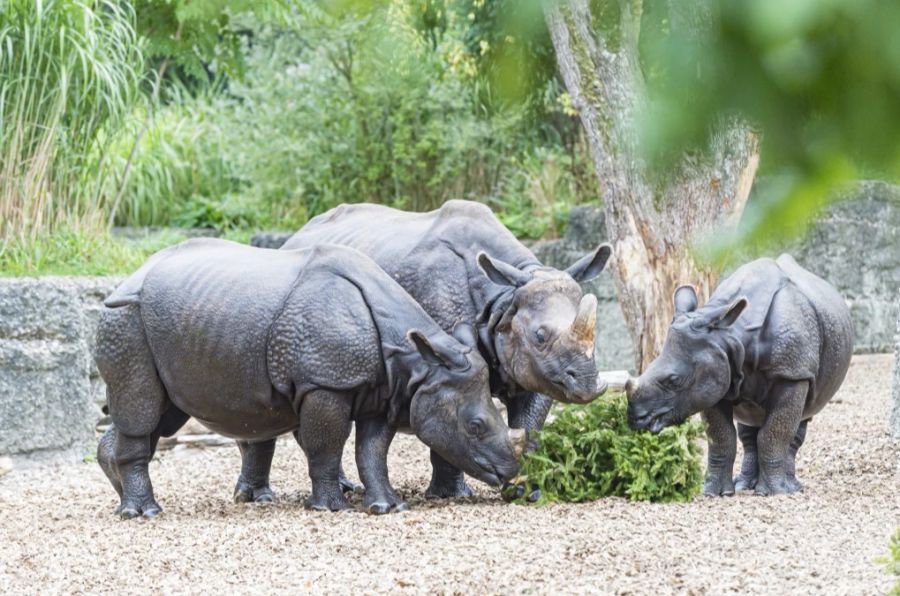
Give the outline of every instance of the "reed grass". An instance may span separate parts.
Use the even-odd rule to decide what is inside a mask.
[[[16,243],[32,243],[61,229],[99,230],[104,223],[104,187],[108,178],[116,176],[116,164],[107,158],[107,140],[113,137],[129,116],[140,96],[143,67],[142,45],[135,31],[135,15],[129,3],[112,0],[0,0],[0,250]]]

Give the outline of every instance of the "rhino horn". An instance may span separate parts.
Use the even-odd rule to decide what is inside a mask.
[[[585,343],[590,343],[593,347],[597,310],[597,298],[592,294],[586,294],[580,301],[578,312],[572,325],[571,330],[572,336],[578,341]]]
[[[516,459],[519,459],[522,455],[526,446],[527,440],[527,434],[525,430],[521,429],[509,429],[508,433],[510,442],[512,446],[514,455]]]

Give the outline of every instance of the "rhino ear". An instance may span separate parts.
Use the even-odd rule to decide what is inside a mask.
[[[491,281],[496,284],[517,287],[525,285],[531,278],[531,276],[512,265],[491,257],[484,252],[480,252],[477,257],[478,266]]]
[[[708,326],[715,329],[724,329],[730,327],[735,322],[745,309],[749,303],[746,297],[741,296],[729,305],[726,305],[710,315]]]
[[[407,333],[407,337],[422,357],[424,361],[431,365],[441,366],[447,368],[451,368],[452,364],[449,360],[445,359],[434,347],[425,335],[416,329],[412,329]]]
[[[599,245],[595,250],[581,258],[565,270],[579,283],[591,280],[597,277],[604,269],[612,253],[612,247],[607,243]]]
[[[693,286],[689,285],[682,285],[675,290],[673,298],[675,314],[681,314],[694,311],[698,305],[698,300],[696,292]]]

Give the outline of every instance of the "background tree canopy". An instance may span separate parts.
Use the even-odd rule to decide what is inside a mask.
[[[561,78],[544,11],[556,2],[524,3],[507,0],[339,0],[140,0],[129,3],[107,0],[0,1],[0,150],[4,172],[0,200],[0,263],[7,270],[36,271],[76,252],[79,242],[105,243],[105,224],[175,227],[213,227],[239,235],[257,227],[296,228],[309,217],[342,202],[372,201],[413,209],[429,209],[454,196],[488,202],[517,235],[534,238],[559,234],[570,204],[601,201],[603,182],[596,177],[576,107]],[[586,0],[596,29],[615,49],[622,40],[623,15],[635,24],[648,101],[639,121],[640,156],[661,179],[683,155],[701,154],[718,122],[736,117],[744,118],[760,138],[760,176],[739,241],[743,245],[775,233],[794,234],[808,215],[845,183],[859,177],[896,178],[900,169],[900,129],[895,114],[900,92],[900,43],[893,31],[900,6],[881,0],[799,0],[795,2],[708,0],[687,4],[664,0],[638,2]]]

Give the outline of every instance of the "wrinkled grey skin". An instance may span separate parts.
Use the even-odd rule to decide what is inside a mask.
[[[152,516],[161,511],[154,498],[147,468],[159,437],[172,435],[191,415],[216,432],[241,440],[243,445],[270,445],[279,434],[293,431],[307,456],[313,489],[306,505],[319,511],[349,508],[339,484],[341,454],[353,420],[357,425],[357,463],[365,488],[364,507],[377,514],[406,507],[387,479],[386,452],[396,429],[408,428],[443,457],[481,480],[496,485],[515,474],[526,439],[523,431],[510,431],[491,402],[487,365],[477,352],[444,333],[407,293],[361,253],[345,247],[327,246],[295,251],[270,251],[219,240],[191,240],[156,254],[109,297],[99,325],[96,360],[107,387],[112,425],[100,442],[97,459],[122,499],[117,511],[123,517]],[[243,489],[259,492],[267,487],[270,447],[262,468],[244,468]]]
[[[412,213],[372,204],[342,205],[312,219],[286,243],[282,249],[294,249],[328,243],[347,245],[364,252],[397,281],[443,329],[478,349],[491,366],[491,391],[507,404],[510,428],[541,429],[553,399],[569,403],[587,403],[606,389],[597,384],[593,334],[597,299],[584,295],[578,284],[600,275],[611,253],[610,245],[602,245],[564,271],[546,267],[499,222],[487,206],[474,202],[454,200],[429,213]],[[461,471],[432,450],[433,477],[426,494],[431,497],[467,497],[473,494]],[[244,465],[254,467],[273,448],[267,445],[261,457],[256,458],[253,447],[243,449]],[[576,324],[578,311],[591,315],[580,319],[580,330]],[[532,491],[531,498],[536,499],[540,494]],[[345,480],[345,489],[353,486]]]
[[[705,306],[697,309],[697,297],[692,286],[681,286],[674,295],[675,315],[661,353],[638,379],[629,381],[626,389],[629,396],[628,417],[632,427],[656,432],[701,411],[708,427],[709,454],[704,493],[713,496],[734,494],[735,490],[753,490],[760,495],[791,493],[802,489],[795,475],[795,457],[805,437],[808,422],[836,393],[848,370],[852,351],[853,331],[848,308],[834,287],[802,268],[786,253],[777,259],[759,259],[740,268],[718,286]],[[735,420],[745,453],[740,474],[732,478],[736,446]]]

